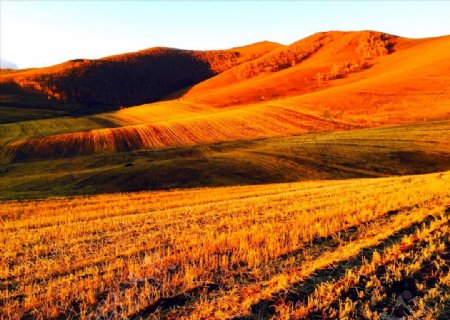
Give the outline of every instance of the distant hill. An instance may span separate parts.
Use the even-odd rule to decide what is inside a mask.
[[[14,63],[6,60],[0,59],[0,69],[16,69],[19,67]]]
[[[29,104],[36,108],[36,101],[40,98],[39,104],[46,100],[56,105],[108,106],[110,109],[156,101],[173,92],[190,86],[220,73],[247,60],[255,59],[264,54],[280,46],[275,43],[264,42],[228,50],[198,51],[167,48],[155,48],[93,60],[85,59],[76,59],[50,67],[11,72],[2,72],[0,79],[0,102],[7,105],[25,105]],[[24,98],[31,95],[37,97],[30,103]]]

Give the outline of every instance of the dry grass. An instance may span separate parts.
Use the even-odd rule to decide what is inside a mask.
[[[205,318],[225,318],[252,314],[265,301],[269,301],[327,266],[347,260],[352,261],[364,250],[388,242],[400,234],[414,234],[422,241],[430,241],[440,248],[439,242],[429,239],[426,231],[448,223],[448,215],[443,214],[450,202],[448,187],[450,175],[446,173],[397,178],[369,179],[328,182],[316,182],[164,192],[105,195],[90,197],[58,198],[39,201],[9,201],[0,203],[1,230],[0,239],[2,250],[0,258],[0,314],[7,318],[33,317],[42,318],[62,317],[93,318],[106,316],[139,318],[151,316]],[[423,232],[415,231],[414,226],[424,222]],[[297,309],[284,308],[284,314],[295,313]]]
[[[304,318],[308,317],[325,318],[346,317],[362,319],[379,319],[393,311],[393,303],[404,290],[418,290],[413,294],[420,299],[415,304],[415,318],[435,319],[443,310],[438,309],[448,303],[448,295],[441,297],[436,296],[436,291],[447,290],[449,264],[448,257],[450,245],[449,240],[449,234],[448,215],[441,219],[437,219],[428,224],[424,224],[410,235],[405,235],[402,240],[388,247],[381,252],[375,251],[370,260],[364,259],[361,266],[347,269],[343,277],[324,282],[317,286],[312,294],[306,300],[295,303],[285,301],[277,306],[277,312],[281,318]],[[399,288],[394,291],[389,289],[405,279],[409,281],[409,288]],[[427,308],[426,304],[430,304],[431,300],[442,302],[433,309]]]

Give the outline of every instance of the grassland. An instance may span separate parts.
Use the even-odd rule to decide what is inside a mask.
[[[226,141],[278,136],[319,131],[327,131],[356,128],[358,125],[339,120],[326,119],[319,115],[306,114],[288,107],[265,105],[251,105],[243,107],[220,110],[188,104],[184,102],[176,103],[171,102],[145,106],[154,112],[148,112],[144,108],[132,108],[131,112],[118,112],[97,116],[74,118],[62,118],[66,125],[61,125],[61,119],[37,121],[33,123],[26,122],[3,126],[8,143],[4,148],[13,161],[17,158],[33,159],[69,157],[79,155],[89,155],[101,153],[111,153],[144,149],[154,150]],[[42,127],[40,131],[21,130],[16,133],[17,127],[30,128]],[[140,113],[141,109],[149,117],[144,120]],[[177,116],[163,116],[168,112]],[[176,109],[182,112],[173,113]],[[122,126],[124,122],[131,123]]]
[[[391,175],[416,174],[450,170],[450,121],[438,121],[403,126],[330,132],[277,138],[217,143],[155,151],[145,150],[55,159],[30,161],[26,159],[3,165],[1,169],[0,192],[2,198],[21,198],[147,190],[269,183],[317,179],[338,179],[364,177],[383,177]],[[64,124],[63,120],[57,127],[62,131]],[[85,125],[93,125],[90,121]]]
[[[45,201],[8,201],[0,203],[1,232],[0,237],[2,252],[0,263],[0,314],[5,318],[18,319],[22,317],[51,318],[71,318],[126,317],[135,319],[152,317],[221,319],[236,317],[257,318],[310,316],[317,319],[323,316],[380,319],[384,308],[393,309],[394,283],[414,277],[418,300],[412,311],[426,313],[429,319],[445,318],[448,313],[448,293],[450,172],[390,178],[323,181],[163,192],[137,193],[49,199]]]

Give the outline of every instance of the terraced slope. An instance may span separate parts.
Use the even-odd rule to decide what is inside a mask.
[[[209,112],[163,121],[156,121],[145,124],[127,126],[29,138],[25,137],[9,144],[5,147],[8,154],[13,159],[42,159],[120,152],[144,149],[158,150],[162,149],[200,144],[278,136],[320,131],[328,131],[357,128],[357,125],[297,112],[291,109],[266,105],[250,105],[243,108],[237,108],[232,110]]]
[[[220,319],[238,317],[270,318],[274,316],[308,316],[314,319],[325,317],[348,317],[373,320],[395,307],[390,301],[403,293],[397,282],[415,278],[413,295],[420,301],[412,309],[418,315],[425,313],[429,318],[438,319],[448,315],[448,293],[450,172],[436,174],[389,178],[310,182],[183,191],[141,193],[50,199],[43,201],[0,202],[0,240],[2,247],[0,259],[0,314],[2,318],[17,319],[31,317],[57,318],[123,317],[132,319],[155,318],[197,318]]]

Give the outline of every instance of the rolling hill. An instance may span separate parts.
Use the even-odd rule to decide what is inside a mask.
[[[0,79],[0,104],[7,106],[45,106],[46,100],[50,100],[50,106],[74,109],[77,105],[82,112],[86,112],[86,108],[94,108],[90,112],[106,109],[117,109],[121,106],[127,106],[156,101],[173,92],[199,82],[226,70],[245,61],[256,58],[280,46],[275,43],[263,42],[227,50],[205,51],[184,50],[171,48],[153,48],[136,52],[112,56],[94,60],[84,59],[75,59],[52,67],[2,72]]]
[[[181,94],[180,98],[87,117],[63,118],[4,125],[0,129],[4,132],[2,156],[3,161],[55,158],[122,152],[145,149],[156,150],[238,140],[247,140],[294,135],[314,132],[344,130],[428,121],[450,119],[450,90],[448,85],[450,70],[450,37],[423,39],[408,39],[377,32],[365,31],[360,32],[335,32],[319,33],[288,46],[280,46],[270,43],[264,43],[233,49],[226,52],[241,52],[241,60],[251,59],[234,67],[215,60],[218,75],[196,85]],[[123,61],[124,55],[105,59]],[[264,90],[270,93],[261,99],[260,95]],[[65,125],[52,125],[63,120]],[[32,133],[25,128],[32,124]],[[146,55],[145,50],[137,56]]]

